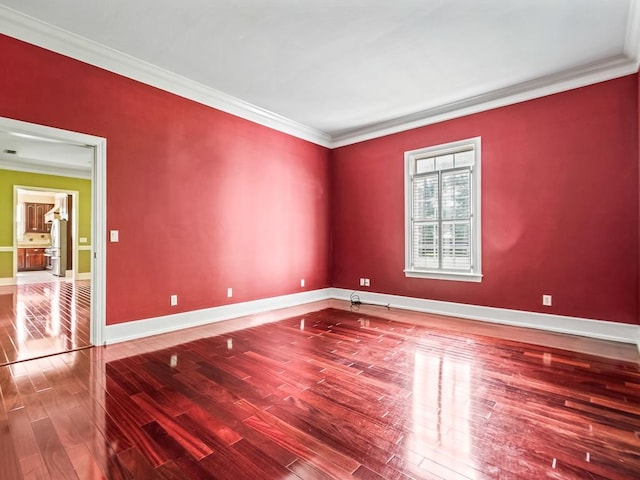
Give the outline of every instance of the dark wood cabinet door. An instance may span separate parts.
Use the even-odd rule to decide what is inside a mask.
[[[31,203],[25,203],[25,209],[26,227],[25,232],[37,232],[37,223],[36,208],[37,204]]]
[[[52,225],[45,223],[44,215],[53,208],[54,204],[32,203],[25,203],[25,217],[26,221],[25,230],[26,233],[49,233]]]
[[[25,269],[25,249],[21,248],[18,249],[17,262],[17,270],[20,271],[24,271]]]
[[[46,231],[45,227],[44,214],[49,210],[45,210],[46,205],[44,204],[36,204],[36,227],[37,227],[36,231],[39,232],[44,232]]]
[[[26,248],[25,251],[25,270],[45,270],[45,263],[44,248]]]

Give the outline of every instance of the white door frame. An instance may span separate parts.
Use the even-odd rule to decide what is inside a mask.
[[[72,214],[70,221],[72,226],[72,249],[71,253],[72,257],[72,275],[74,279],[78,279],[78,258],[79,247],[77,239],[79,226],[78,203],[79,191],[25,185],[13,185],[13,250],[14,255],[13,260],[13,280],[17,281],[17,254],[18,246],[17,237],[18,232],[16,229],[17,224],[16,213],[16,209],[18,202],[19,190],[24,190],[34,192],[64,193],[72,196],[73,201]]]
[[[106,169],[106,138],[5,118],[0,116],[0,130],[27,135],[56,139],[92,147],[94,152],[94,160],[92,166],[92,178],[91,246],[92,248],[91,288],[90,339],[91,343],[96,346],[102,345],[105,341],[106,311]]]

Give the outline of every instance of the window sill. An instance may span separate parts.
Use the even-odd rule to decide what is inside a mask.
[[[473,282],[478,283],[482,281],[482,274],[474,273],[465,273],[433,271],[404,270],[404,272],[406,277],[442,280]]]

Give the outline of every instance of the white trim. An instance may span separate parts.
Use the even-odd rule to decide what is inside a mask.
[[[62,140],[69,142],[94,147],[94,159],[92,171],[92,225],[91,232],[94,249],[94,261],[91,272],[91,324],[90,329],[91,341],[92,345],[101,345],[104,333],[106,314],[106,209],[106,139],[91,135],[0,117],[0,130],[26,134]],[[4,7],[0,7],[0,32],[3,26],[2,12]],[[15,231],[13,236],[15,240]]]
[[[22,161],[12,161],[0,159],[0,169],[49,175],[87,179],[91,179],[91,172],[82,170],[80,169],[68,168],[61,166],[49,166],[32,163],[24,163],[29,162],[28,158]]]
[[[629,9],[629,13],[624,50],[625,55],[634,61],[636,72],[640,66],[640,6],[638,0],[631,0]]]
[[[629,324],[565,316],[439,301],[418,298],[368,292],[358,292],[361,301],[390,306],[395,308],[454,317],[581,336],[637,345],[640,353],[640,326]],[[336,288],[323,289],[192,311],[106,326],[104,334],[104,344],[111,344],[218,322],[279,309],[330,299],[349,301],[352,290]]]
[[[405,277],[416,278],[457,281],[470,282],[476,282],[478,283],[482,281],[483,275],[481,274],[464,273],[456,272],[434,271],[404,270]]]
[[[12,246],[0,246],[0,252],[12,252],[14,251],[14,247]]]
[[[397,308],[415,311],[514,326],[523,327],[613,341],[625,343],[637,344],[640,351],[640,326],[631,324],[581,318],[516,310],[456,303],[385,294],[366,292],[358,292],[361,301],[379,304],[389,304],[391,308]],[[332,298],[349,301],[353,291],[339,288],[331,288],[331,294]]]
[[[5,6],[0,6],[0,31],[4,34],[144,83],[262,125],[326,147],[330,145],[330,136],[325,133],[209,87],[90,40],[39,20]]]
[[[104,343],[106,324],[106,285],[107,227],[106,223],[107,199],[106,181],[107,177],[107,139],[96,137],[97,141],[93,142],[94,150],[94,159],[92,173],[92,213],[91,217],[92,225],[91,230],[93,263],[91,269],[91,321],[90,338],[92,345],[98,346]]]
[[[74,278],[74,280],[90,280],[91,278],[91,272],[84,272],[82,273],[77,273]]]
[[[7,286],[16,285],[16,278],[14,277],[3,277],[1,278],[0,279],[0,286]]]
[[[4,6],[0,5],[0,31],[4,34],[164,90],[262,125],[329,148],[335,148],[500,107],[557,93],[636,73],[640,60],[640,8],[637,0],[632,0],[631,4],[623,54],[610,57],[600,61],[536,79],[431,108],[405,116],[341,131],[330,134],[302,124],[181,76],[64,30]]]
[[[18,204],[18,190],[24,190],[46,192],[63,193],[72,196],[73,205],[78,205],[79,191],[28,185],[18,185],[14,184],[13,209],[13,235],[15,248],[15,252],[13,260],[13,272],[15,277],[17,274],[17,256],[19,247],[17,243],[17,230],[16,207]],[[71,222],[72,230],[72,260],[73,270],[69,271],[73,277],[73,271],[77,269],[78,259],[78,251],[75,245],[75,237],[77,236],[79,217],[78,208],[73,208]],[[32,247],[37,249],[37,246]]]
[[[165,333],[227,320],[253,314],[262,313],[278,309],[329,299],[331,289],[323,289],[274,297],[234,304],[146,319],[110,325],[105,328],[104,344],[109,344],[141,338],[153,335]]]
[[[482,183],[481,179],[482,161],[481,136],[476,137],[412,150],[404,153],[404,187],[405,203],[404,208],[405,230],[405,267],[404,272],[406,277],[473,282],[482,282],[482,226],[481,213]],[[461,152],[473,151],[473,164],[463,168],[470,168],[471,190],[471,271],[461,272],[444,270],[417,268],[413,266],[414,254],[414,227],[413,223],[414,181],[416,174],[416,163],[421,159]],[[438,225],[441,226],[442,219],[438,218]],[[436,168],[431,174],[441,169]]]
[[[424,110],[413,114],[334,133],[331,138],[330,148],[336,148],[417,128],[461,117],[554,94],[637,73],[637,60],[628,58],[623,54],[596,63],[504,88]]]

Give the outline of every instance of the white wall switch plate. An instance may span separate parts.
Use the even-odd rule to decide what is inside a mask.
[[[303,287],[305,286],[305,281],[306,280],[302,279],[300,281],[300,286]]]
[[[110,241],[116,243],[114,242],[119,242],[119,231],[117,230],[111,230],[110,233]]]
[[[230,298],[233,296],[233,292],[232,288],[228,288],[227,291],[227,297]]]
[[[552,306],[552,295],[543,295],[542,298],[542,302],[544,306]]]
[[[171,306],[176,306],[178,303],[178,296],[174,294],[170,296],[170,302]]]

